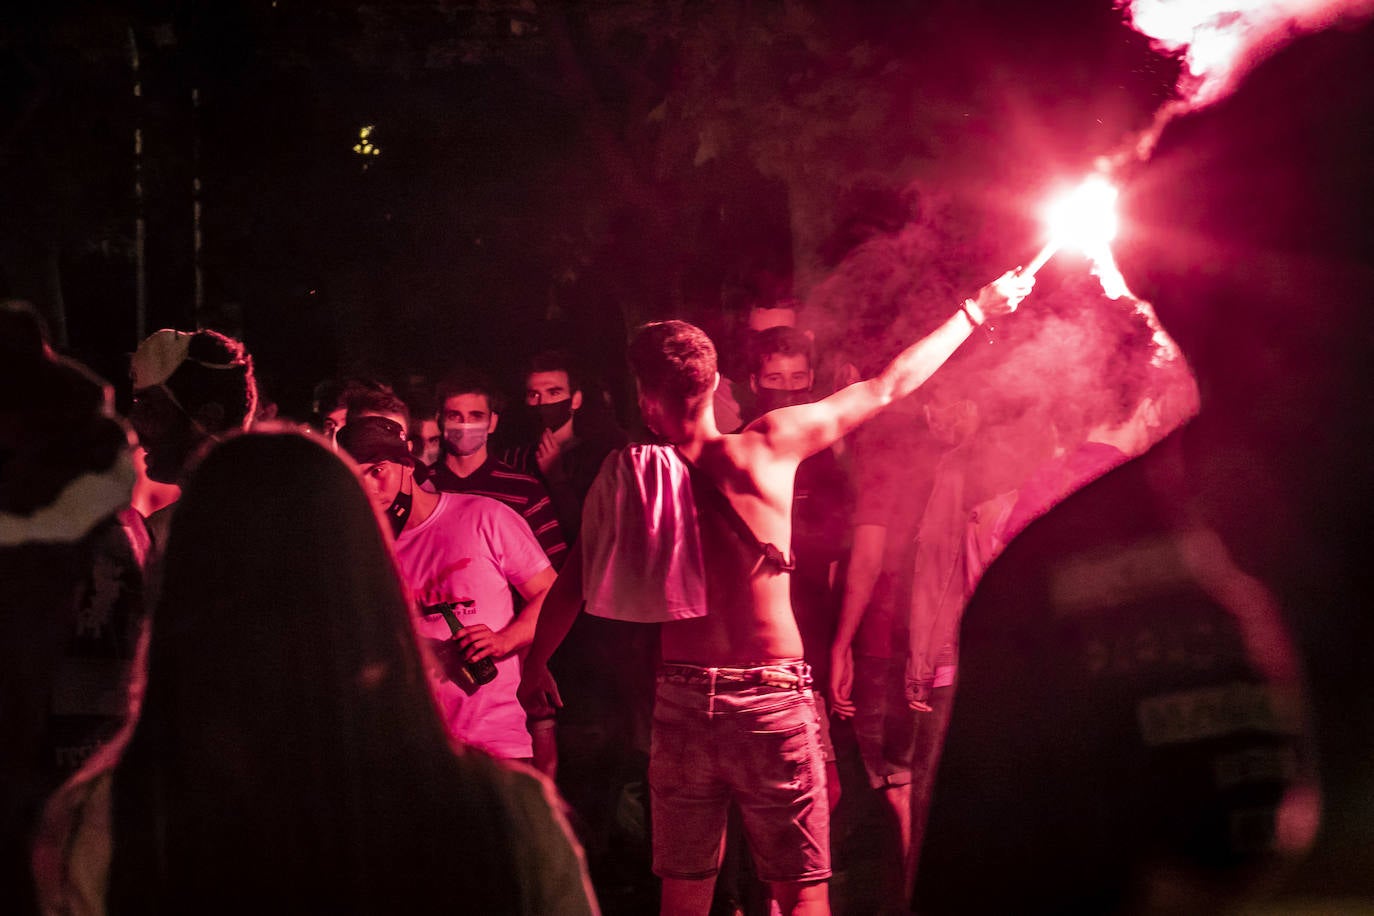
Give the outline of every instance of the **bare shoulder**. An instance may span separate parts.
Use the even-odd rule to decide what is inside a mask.
[[[804,423],[809,419],[814,403],[776,409],[756,419],[738,433],[727,438],[736,440],[734,444],[739,461],[761,472],[769,473],[780,464],[796,464],[800,460],[796,440],[801,432],[805,431]]]
[[[716,483],[730,494],[758,498],[770,502],[783,497],[790,502],[790,485],[792,477],[785,458],[779,455],[767,438],[768,423],[762,417],[738,433],[725,435],[709,444],[703,450],[698,464]],[[787,493],[783,494],[779,488],[782,483],[788,484]]]
[[[872,413],[873,404],[859,403],[849,391],[863,387],[853,385],[820,401],[778,408],[759,417],[738,434],[752,440],[763,454],[760,460],[775,461],[802,460],[832,444],[853,426]]]
[[[756,466],[766,466],[778,461],[788,450],[791,437],[795,434],[800,418],[795,415],[801,412],[801,405],[777,409],[758,417],[737,433],[724,438],[733,440],[733,446],[741,462]]]
[[[748,438],[742,433],[724,435],[704,443],[694,463],[716,484],[727,490],[752,490],[749,480],[753,477],[752,466],[753,462],[752,451]]]

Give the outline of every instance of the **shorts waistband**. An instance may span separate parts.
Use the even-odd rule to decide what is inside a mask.
[[[681,684],[703,684],[715,688],[724,688],[728,686],[769,686],[780,688],[801,690],[810,687],[813,682],[811,666],[803,661],[792,663],[783,663],[744,667],[709,667],[680,663],[664,662],[658,668],[658,679]]]

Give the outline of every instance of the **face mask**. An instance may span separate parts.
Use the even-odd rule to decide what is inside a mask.
[[[813,399],[810,391],[806,389],[789,390],[777,389],[759,388],[756,393],[756,403],[760,414],[784,407],[792,406],[800,404],[811,403]]]
[[[672,444],[667,436],[657,431],[652,424],[645,422],[644,427],[645,432],[643,440],[646,444],[664,445],[668,445]]]
[[[565,425],[572,417],[572,408],[571,397],[558,402],[537,404],[533,407],[542,429],[556,430]]]
[[[459,423],[446,426],[444,435],[450,449],[460,456],[467,456],[475,454],[486,445],[488,437],[488,424],[481,422],[476,423]]]
[[[413,499],[412,494],[408,492],[399,491],[386,511],[386,515],[391,525],[394,537],[399,537],[411,512]]]

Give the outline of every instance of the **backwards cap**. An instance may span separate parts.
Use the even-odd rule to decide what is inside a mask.
[[[186,332],[169,329],[162,329],[152,334],[140,344],[131,361],[131,371],[135,390],[165,384],[182,364],[189,361],[209,370],[234,370],[242,368],[243,363],[237,359],[222,363],[213,363],[189,357],[189,350],[198,332]]]

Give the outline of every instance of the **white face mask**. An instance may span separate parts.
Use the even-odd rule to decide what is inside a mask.
[[[488,423],[484,422],[451,424],[446,426],[444,435],[450,449],[458,455],[464,457],[474,454],[482,449],[486,444],[488,437]]]

